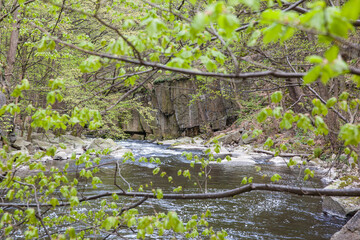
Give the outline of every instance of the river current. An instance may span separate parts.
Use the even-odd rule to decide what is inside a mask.
[[[138,208],[141,214],[159,212],[176,211],[183,221],[189,220],[194,213],[199,215],[209,209],[212,214],[208,221],[215,231],[226,230],[229,234],[227,239],[261,239],[265,240],[286,239],[302,239],[317,240],[328,239],[345,224],[346,220],[322,212],[321,198],[259,191],[244,194],[231,198],[208,200],[148,200]],[[129,161],[121,165],[121,174],[136,192],[140,185],[154,184],[144,191],[154,188],[162,188],[164,193],[172,193],[173,187],[181,185],[186,193],[199,192],[199,187],[194,185],[194,181],[190,181],[186,178],[177,176],[177,170],[191,169],[189,162],[182,154],[183,150],[173,150],[161,145],[140,141],[120,141],[118,144],[133,151],[136,160],[143,156],[148,158],[155,157],[161,159],[161,164]],[[279,183],[301,186],[322,187],[321,179],[314,179],[305,183],[301,179],[302,177],[297,170],[291,170],[287,168],[268,164],[262,159],[257,159],[257,166],[261,167],[261,171],[257,173],[254,165],[243,165],[236,162],[232,162],[221,164],[211,164],[211,178],[208,182],[208,191],[212,192],[225,190],[239,187],[243,178],[252,176],[255,183],[264,183],[270,181],[268,176],[278,173],[282,178]],[[87,195],[102,193],[101,192],[118,190],[113,184],[113,175],[114,169],[110,168],[102,169],[100,173],[103,183],[96,190],[88,189]],[[154,176],[152,172],[158,166],[169,175],[174,178],[175,185],[170,186],[166,177],[162,178],[158,175]],[[136,234],[123,230],[124,238],[136,238]],[[118,179],[122,187],[127,188],[128,184]],[[105,157],[102,161],[113,161],[115,158]],[[201,152],[193,152],[193,154],[201,154]]]

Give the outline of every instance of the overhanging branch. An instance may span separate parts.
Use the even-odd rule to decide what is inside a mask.
[[[263,191],[280,192],[298,195],[303,196],[332,196],[355,197],[360,197],[360,188],[344,189],[322,189],[318,188],[298,187],[285,185],[271,184],[260,184],[252,183],[254,184],[249,184],[233,189],[220,192],[204,193],[182,194],[163,194],[163,199],[193,200],[196,199],[200,200],[209,199],[213,199],[228,198],[243,194],[248,192],[255,191]],[[79,199],[79,202],[89,201],[111,196],[115,193],[119,196],[129,197],[158,198],[154,193],[144,192],[123,192],[117,191],[115,192],[105,192],[101,194],[95,195],[90,196]],[[0,207],[37,207],[37,204],[15,203],[0,203]],[[68,206],[71,204],[68,202],[63,202],[56,206]],[[50,207],[53,205],[47,204],[42,204],[41,207]]]

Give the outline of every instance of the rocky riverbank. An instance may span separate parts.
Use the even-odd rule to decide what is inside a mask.
[[[320,177],[326,188],[340,189],[353,188],[360,188],[360,181],[357,172],[357,167],[345,165],[341,167],[334,167],[331,161],[323,160],[319,158],[309,158],[310,154],[302,153],[280,154],[276,157],[274,153],[263,149],[257,148],[250,144],[255,140],[251,139],[245,144],[241,137],[241,132],[234,131],[219,135],[216,139],[220,145],[219,153],[214,154],[214,158],[220,158],[221,162],[216,164],[227,164],[231,166],[233,164],[248,165],[267,162],[271,164],[288,166],[292,168],[299,168],[301,172],[308,168],[315,171],[317,177]],[[329,214],[349,218],[354,215],[348,223],[330,239],[335,240],[347,240],[360,239],[360,197],[323,197],[323,211]],[[198,137],[192,138],[186,137],[178,139],[162,141],[157,143],[167,145],[171,148],[185,150],[200,150],[204,151],[209,148],[214,150],[214,145],[211,141],[207,141]],[[231,162],[225,159],[226,156],[231,156]]]
[[[27,141],[21,137],[17,137],[16,141],[11,145],[11,153],[15,154],[20,152],[25,153],[31,156],[40,151],[45,151],[51,147],[57,147],[54,156],[45,156],[39,160],[45,161],[54,160],[62,161],[60,160],[70,160],[74,152],[78,156],[79,156],[86,152],[89,149],[93,149],[96,151],[102,151],[106,149],[110,150],[110,155],[116,157],[120,157],[129,149],[124,149],[116,144],[116,142],[111,139],[93,138],[79,137],[73,136],[68,134],[57,137],[54,134],[50,133],[45,134],[41,133],[33,133],[32,136],[31,141]]]
[[[320,177],[327,188],[345,188],[360,187],[360,181],[357,175],[357,169],[352,168],[345,165],[339,169],[332,166],[331,161],[325,161],[318,158],[308,158],[309,154],[303,153],[281,153],[277,156],[271,152],[255,146],[255,139],[251,137],[246,139],[242,138],[246,132],[238,130],[220,134],[211,140],[205,140],[200,137],[187,137],[171,140],[157,141],[157,144],[165,145],[169,148],[187,151],[195,150],[204,152],[210,148],[214,154],[214,158],[220,160],[211,164],[222,164],[232,166],[233,164],[244,165],[255,165],[260,163],[264,163],[287,166],[294,169],[299,169],[303,172],[307,168],[315,171],[316,176]],[[77,137],[67,134],[58,137],[51,133],[44,134],[40,133],[34,133],[30,142],[21,137],[17,137],[16,141],[11,145],[12,155],[20,152],[29,154],[31,156],[38,151],[44,151],[52,146],[57,148],[54,156],[45,156],[37,161],[45,162],[48,167],[62,165],[58,163],[68,162],[74,153],[79,157],[89,149],[93,149],[97,151],[102,151],[108,148],[110,157],[121,158],[129,149],[123,148],[111,139]],[[353,215],[360,210],[360,198],[356,197],[325,197],[323,200],[323,210],[330,214],[344,217],[348,217]],[[360,223],[358,228],[354,227],[353,223],[350,228],[344,226],[340,233],[335,234],[333,239],[340,239],[341,234],[352,236],[354,231],[360,232]],[[218,141],[220,147],[217,153],[214,152],[215,145],[212,140]],[[19,173],[27,174],[29,169],[23,169]],[[226,160],[226,156],[231,156],[231,161]],[[346,239],[355,239],[353,238],[343,238]]]

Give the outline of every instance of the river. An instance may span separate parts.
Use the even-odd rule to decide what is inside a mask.
[[[159,212],[176,211],[183,221],[189,220],[194,213],[199,215],[207,209],[211,210],[212,216],[208,220],[210,225],[217,231],[223,229],[227,231],[229,235],[226,239],[307,239],[315,240],[328,239],[345,224],[346,220],[322,213],[321,197],[300,196],[280,193],[257,191],[231,198],[208,200],[148,200],[138,208],[141,214]],[[268,178],[263,179],[263,175],[272,176],[275,172],[282,176],[281,184],[285,184],[322,187],[321,179],[314,179],[305,183],[299,179],[298,171],[291,170],[286,167],[281,167],[268,164],[262,159],[257,159],[257,166],[261,166],[261,172],[256,172],[254,165],[242,165],[238,163],[212,164],[211,178],[208,182],[208,192],[219,191],[239,187],[244,176],[253,177],[256,183],[269,182]],[[199,188],[191,181],[176,175],[179,169],[190,169],[189,162],[182,154],[182,150],[170,150],[165,146],[139,141],[121,141],[117,143],[126,148],[132,149],[136,160],[141,156],[148,157],[157,157],[161,159],[161,170],[172,176],[176,186],[181,185],[186,193],[199,192]],[[135,191],[141,185],[153,183],[152,188],[162,188],[164,193],[171,193],[173,188],[168,182],[166,177],[162,178],[158,175],[154,176],[152,172],[157,164],[134,161],[122,163],[121,174]],[[118,190],[113,184],[113,175],[114,169],[110,167],[101,170],[100,174],[103,182],[98,189],[88,189],[87,195],[96,194],[112,190]],[[128,238],[136,238],[136,234],[124,230],[123,235]],[[113,161],[113,158],[105,157],[102,161]],[[127,184],[118,180],[122,187],[126,188]],[[197,155],[202,152],[192,152]]]

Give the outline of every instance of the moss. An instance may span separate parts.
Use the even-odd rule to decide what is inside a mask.
[[[354,182],[360,182],[360,181],[359,177],[355,176],[354,176],[348,175],[350,176],[345,176],[340,178],[341,182],[339,185],[339,188],[342,189],[350,185]]]
[[[158,78],[154,81],[154,84],[159,84],[165,82],[169,82],[185,80],[189,80],[190,78],[184,75],[180,74],[172,74],[170,75],[164,75]]]
[[[227,134],[222,133],[224,134],[221,134],[210,139],[204,144],[207,145],[211,143],[215,140],[221,139],[220,138],[225,136]]]

